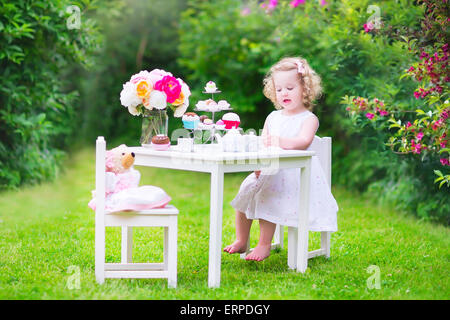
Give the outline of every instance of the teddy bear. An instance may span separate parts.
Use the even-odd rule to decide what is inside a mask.
[[[121,211],[138,211],[165,207],[171,200],[170,196],[161,188],[154,186],[139,186],[140,178],[140,172],[133,167],[135,159],[135,154],[129,151],[127,145],[123,144],[106,152],[105,167],[106,174],[105,181],[105,212],[109,213]],[[96,210],[96,190],[92,191],[92,199],[88,205],[91,209]]]

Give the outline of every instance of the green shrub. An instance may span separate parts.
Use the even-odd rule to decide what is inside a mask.
[[[58,171],[58,165],[64,155],[63,149],[67,144],[72,131],[75,114],[74,109],[77,93],[66,89],[67,83],[65,72],[74,64],[88,66],[92,63],[90,57],[100,44],[101,38],[92,21],[83,14],[89,8],[90,0],[79,4],[81,23],[80,28],[76,28],[76,12],[67,11],[72,2],[68,1],[10,1],[0,0],[0,68],[2,72],[0,83],[0,189],[16,187],[24,183],[35,183],[55,176]]]

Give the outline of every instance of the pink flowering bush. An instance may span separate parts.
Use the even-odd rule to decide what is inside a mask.
[[[434,34],[436,38],[434,45],[422,46],[417,44],[419,39],[412,37],[403,39],[408,43],[409,49],[418,56],[418,61],[408,68],[400,78],[409,77],[417,82],[418,88],[412,93],[415,99],[421,100],[422,106],[414,110],[404,110],[397,107],[394,100],[387,106],[376,98],[372,100],[361,97],[344,97],[342,103],[347,105],[346,109],[355,124],[358,120],[368,122],[377,130],[386,131],[388,140],[384,142],[394,153],[418,158],[423,162],[426,158],[430,158],[435,167],[434,173],[438,176],[434,181],[439,184],[439,188],[445,185],[450,188],[450,174],[445,174],[441,171],[448,171],[450,165],[449,156],[450,147],[449,138],[449,121],[450,105],[448,99],[449,92],[448,83],[450,81],[448,60],[449,56],[448,44],[445,40],[445,35],[441,33],[441,28],[448,27],[448,19],[439,14],[443,7],[426,1],[426,15],[424,21],[424,31],[427,36]],[[436,25],[428,23],[430,16],[442,17]]]
[[[432,105],[436,108],[427,112],[421,109],[413,111],[405,111],[396,109],[395,106],[387,106],[381,101],[376,98],[371,100],[361,97],[345,97],[342,102],[347,105],[346,109],[354,122],[360,124],[365,121],[371,124],[374,129],[387,131],[388,140],[385,142],[395,154],[407,154],[418,157],[422,160],[426,157],[432,158],[435,164],[438,177],[435,181],[440,183],[440,187],[445,184],[449,185],[449,176],[441,173],[441,166],[449,166],[449,119],[450,107],[447,101],[439,105]],[[415,119],[411,121],[405,120],[407,116],[412,114]],[[435,94],[427,98],[435,100],[437,98]]]

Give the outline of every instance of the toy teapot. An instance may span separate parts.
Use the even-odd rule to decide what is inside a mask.
[[[245,152],[247,151],[254,152],[258,151],[258,137],[252,132],[247,135],[241,135],[238,129],[230,129],[222,138],[219,133],[215,133],[215,137],[218,142],[218,144],[222,151],[227,152]]]

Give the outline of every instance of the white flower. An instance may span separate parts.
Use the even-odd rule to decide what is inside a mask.
[[[145,70],[144,71],[140,71],[139,73],[132,76],[130,80],[130,82],[134,83],[135,84],[139,82],[140,81],[145,80],[150,82],[150,72],[149,72]]]
[[[186,100],[187,99],[188,99],[191,94],[190,88],[189,87],[181,78],[177,78],[177,79],[181,85],[182,89],[181,90]]]
[[[140,115],[140,114],[136,107],[134,106],[130,106],[129,105],[128,110],[130,113],[131,114],[134,116],[136,116]]]
[[[122,105],[126,107],[135,107],[142,103],[142,100],[137,96],[136,89],[136,85],[129,81],[123,85],[123,88],[120,94],[120,100]]]
[[[158,90],[153,90],[150,95],[149,100],[149,106],[153,108],[153,107],[160,110],[165,109],[167,105],[167,96],[165,93]]]
[[[189,98],[191,94],[190,88],[189,87],[181,78],[177,78],[177,79],[181,85],[181,91],[184,97],[184,101],[181,105],[175,106],[174,115],[176,117],[181,117],[186,111],[189,105]]]
[[[174,112],[174,117],[182,117],[183,115],[186,111],[189,105],[189,101],[186,97],[184,103],[176,107],[176,108]]]

